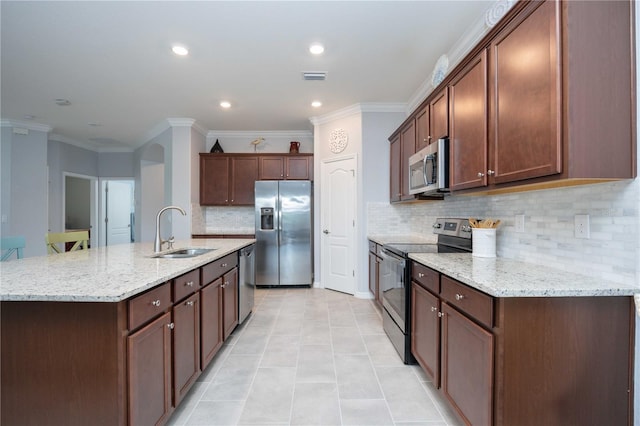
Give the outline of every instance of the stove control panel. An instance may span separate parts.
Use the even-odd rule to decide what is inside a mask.
[[[471,227],[469,223],[468,219],[456,218],[438,218],[433,225],[433,233],[441,235],[445,235],[463,238],[471,238]]]

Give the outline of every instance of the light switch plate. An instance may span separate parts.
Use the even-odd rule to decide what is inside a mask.
[[[590,239],[590,230],[589,215],[582,214],[574,215],[574,236],[577,238],[586,239]]]
[[[517,214],[519,215],[515,215],[515,231],[521,233],[525,231],[525,215],[523,214]]]

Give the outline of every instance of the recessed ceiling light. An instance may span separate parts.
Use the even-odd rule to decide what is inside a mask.
[[[231,107],[231,103],[227,101],[221,101],[220,104],[221,107],[224,108],[229,108]]]
[[[311,106],[317,108],[321,106],[322,106],[322,102],[318,101],[313,101],[311,104]]]
[[[319,55],[323,53],[324,51],[324,46],[318,43],[315,43],[311,45],[309,49],[310,52],[315,55]]]
[[[183,46],[179,45],[174,45],[173,47],[172,45],[172,50],[175,54],[180,56],[184,56],[188,55],[189,52],[187,48]]]
[[[67,106],[71,104],[69,100],[61,98],[57,98],[59,99],[55,99],[55,101],[56,105],[61,106]]]

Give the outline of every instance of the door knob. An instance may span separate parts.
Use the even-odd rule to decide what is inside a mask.
[[[323,231],[324,234],[329,234],[330,232],[326,229],[324,230]]]

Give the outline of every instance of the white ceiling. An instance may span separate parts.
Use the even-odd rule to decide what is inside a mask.
[[[137,147],[146,142],[150,131],[173,117],[193,118],[201,129],[224,131],[276,130],[281,131],[311,130],[310,117],[323,115],[359,103],[407,103],[429,77],[438,58],[452,48],[469,26],[478,21],[495,1],[201,1],[83,1],[79,2],[53,1],[34,2],[1,1],[1,113],[2,119],[32,122],[52,126],[52,132],[99,150]],[[302,71],[327,71],[327,81],[303,81]],[[170,50],[172,43],[182,43],[191,50],[187,57],[176,57]],[[307,52],[311,42],[321,42],[327,49],[318,58]],[[234,104],[229,111],[218,107],[223,98]],[[71,106],[57,106],[53,100],[60,98],[69,99]],[[324,102],[321,108],[310,107],[312,99]]]

